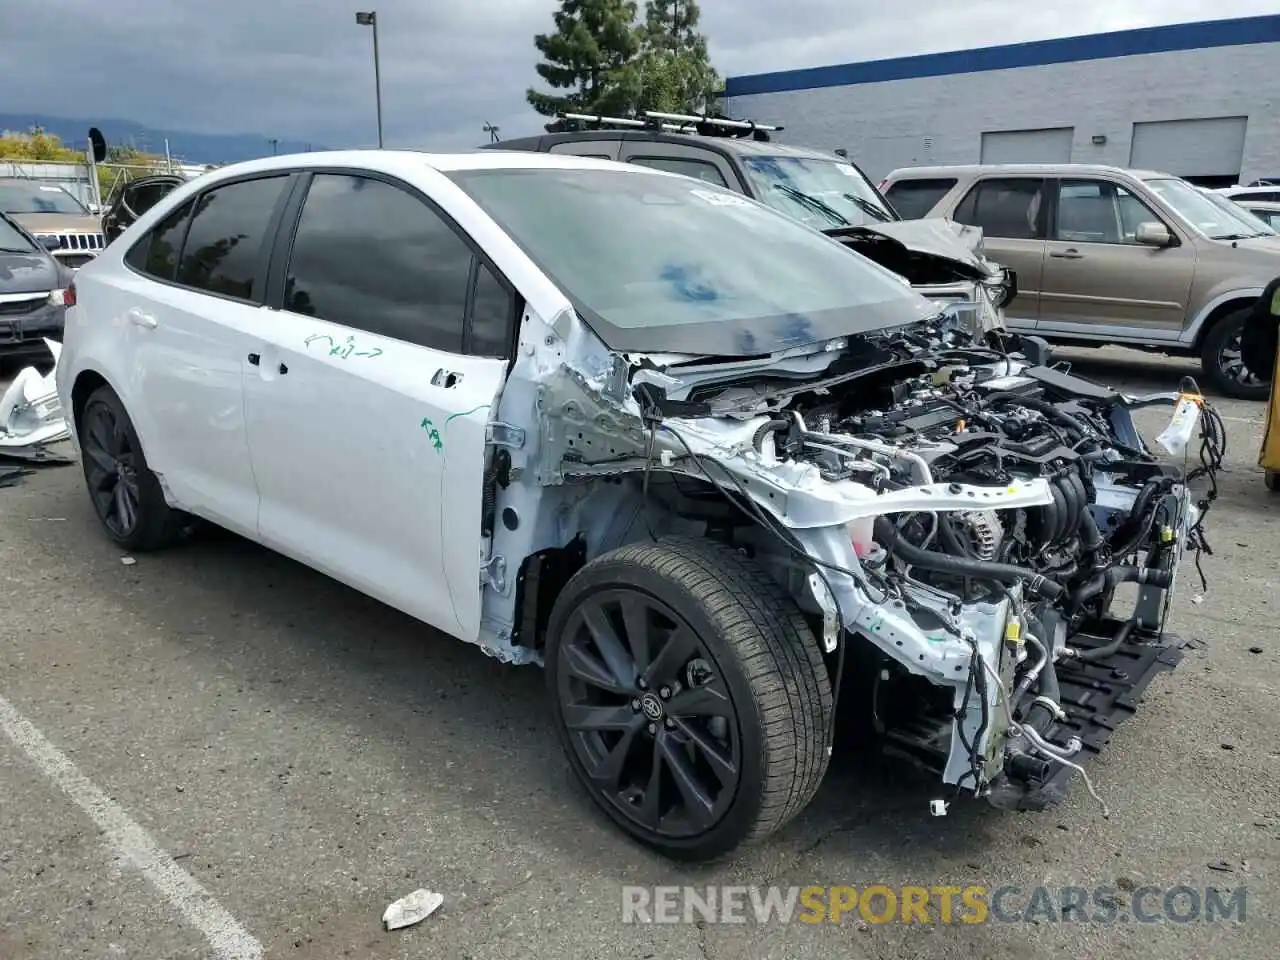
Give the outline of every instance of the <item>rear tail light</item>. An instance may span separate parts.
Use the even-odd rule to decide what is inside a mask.
[[[66,307],[72,307],[76,305],[76,293],[74,282],[61,292],[62,296],[62,304]]]

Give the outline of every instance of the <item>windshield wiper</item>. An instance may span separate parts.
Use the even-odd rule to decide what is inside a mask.
[[[857,206],[866,214],[881,222],[887,222],[892,219],[890,215],[878,206],[863,198],[849,193],[843,193],[842,196]]]
[[[838,225],[843,226],[850,225],[848,220],[837,211],[820,199],[797,189],[787,184],[775,181],[772,186],[790,198],[817,211],[826,216]]]
[[[33,252],[30,248],[0,247],[0,253],[29,253]]]

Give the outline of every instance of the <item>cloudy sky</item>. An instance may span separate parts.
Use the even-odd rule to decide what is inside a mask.
[[[211,133],[248,133],[344,146],[376,144],[370,31],[353,20],[360,3],[377,5],[387,146],[468,147],[486,139],[484,122],[499,124],[503,137],[537,132],[541,121],[525,106],[524,91],[535,80],[533,34],[552,29],[553,0],[42,0],[0,0],[0,60],[10,81],[0,86],[0,112],[131,119],[155,127]],[[1150,25],[1276,12],[1275,0],[905,0],[880,14],[877,0],[702,0],[703,27],[722,76],[999,44]]]

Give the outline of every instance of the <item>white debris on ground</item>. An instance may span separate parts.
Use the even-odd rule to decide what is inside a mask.
[[[385,926],[388,931],[404,928],[418,923],[425,919],[438,909],[445,902],[442,894],[423,889],[419,889],[390,904],[384,912],[382,919]]]
[[[46,338],[45,343],[54,357],[54,368],[46,375],[41,375],[35,366],[23,368],[0,397],[0,455],[17,458],[35,460],[60,458],[46,451],[46,445],[69,438],[69,431],[56,389],[55,376],[62,345]]]

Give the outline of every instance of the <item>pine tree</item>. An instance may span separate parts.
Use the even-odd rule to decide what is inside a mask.
[[[700,19],[700,11],[697,0],[646,0],[644,22],[639,28],[639,53],[627,68],[623,82],[634,110],[641,111],[646,109],[683,113],[702,113],[710,110],[719,87],[719,77],[710,62],[706,39],[697,29]]]
[[[530,88],[526,99],[536,111],[545,116],[554,116],[562,112],[611,113],[626,109],[628,99],[621,83],[623,72],[638,52],[640,37],[633,25],[638,11],[634,0],[562,0],[560,10],[554,14],[555,32],[536,35],[534,43],[544,60],[535,67],[538,74],[552,89],[568,91],[563,94],[550,94]]]

